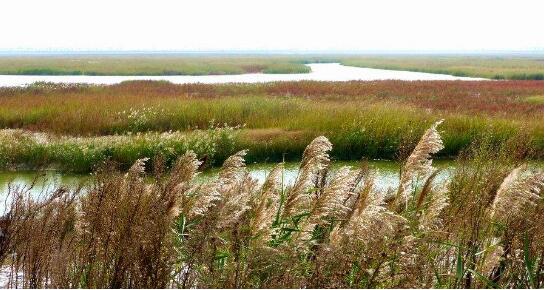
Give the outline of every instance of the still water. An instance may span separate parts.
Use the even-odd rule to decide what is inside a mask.
[[[33,171],[0,171],[0,198],[7,193],[9,187],[25,187],[30,188],[32,184],[31,192],[38,195],[41,193],[49,191],[59,186],[74,187],[88,183],[92,181],[92,176],[89,174],[82,175],[63,173],[56,171],[45,171],[41,172]],[[375,173],[375,188],[383,190],[398,186],[399,170],[400,167],[398,163],[390,161],[370,161],[369,166]],[[252,177],[263,183],[270,171],[276,165],[269,163],[258,163],[248,165],[248,169]],[[293,184],[297,176],[299,163],[291,162],[285,164],[284,179],[284,184],[287,185]],[[437,180],[446,179],[452,170],[454,165],[453,161],[438,161],[433,164],[438,168],[442,169]],[[217,177],[219,169],[215,168],[206,170],[198,175],[197,182],[202,182]],[[332,173],[342,166],[350,166],[355,169],[359,166],[359,162],[333,162]]]
[[[384,80],[390,79],[401,80],[485,80],[480,78],[460,77],[450,75],[403,71],[376,69],[345,66],[338,63],[315,63],[307,65],[311,68],[311,73],[291,74],[264,74],[258,73],[250,74],[228,75],[215,75],[193,76],[184,75],[170,76],[86,76],[82,75],[60,76],[36,75],[0,75],[0,86],[24,86],[35,82],[72,83],[105,84],[114,84],[130,80],[165,80],[176,84],[195,83],[256,83],[282,81],[291,81],[308,80],[323,81]]]

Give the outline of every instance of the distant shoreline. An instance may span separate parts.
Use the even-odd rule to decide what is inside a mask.
[[[210,56],[214,55],[223,56],[249,56],[302,55],[322,55],[326,56],[347,55],[380,56],[384,55],[393,56],[397,55],[402,56],[427,56],[509,56],[523,56],[536,57],[543,56],[545,50],[543,48],[532,50],[493,50],[479,51],[475,50],[461,51],[451,50],[429,51],[403,50],[390,51],[384,50],[358,51],[310,50],[60,50],[6,49],[0,49],[0,56],[19,56],[34,55],[53,56],[64,55],[68,56],[73,55],[141,55],[165,55],[196,56]]]
[[[543,80],[543,55],[461,55],[457,54],[429,55],[399,55],[307,54],[223,54],[210,52],[190,53],[163,53],[157,52],[113,54],[86,54],[82,51],[71,54],[20,54],[0,55],[0,75],[49,75],[132,76],[211,75],[232,75],[257,73],[272,74],[297,74],[311,72],[306,64],[313,63],[339,63],[346,66],[403,71],[407,71],[451,75],[459,77],[472,77],[492,79],[531,80]]]

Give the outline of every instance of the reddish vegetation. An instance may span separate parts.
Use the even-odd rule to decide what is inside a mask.
[[[90,87],[79,86],[34,88],[25,89],[17,88],[0,88],[0,106],[5,107],[37,106],[53,102],[63,102],[68,98],[84,98],[89,101],[103,102],[106,98],[109,102],[114,98],[132,103],[145,103],[152,99],[164,97],[199,98],[207,98],[237,96],[292,96],[340,101],[391,101],[400,102],[424,108],[471,113],[482,113],[510,117],[534,117],[543,115],[542,104],[524,101],[527,96],[543,96],[544,81],[393,81],[351,82],[319,82],[311,81],[256,84],[191,84],[179,85],[163,82],[140,81],[128,82],[112,86]]]

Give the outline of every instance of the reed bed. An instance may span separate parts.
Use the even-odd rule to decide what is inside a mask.
[[[180,54],[102,55],[54,55],[0,56],[0,74],[21,75],[27,74],[36,75],[197,75],[220,74],[263,73],[307,73],[311,70],[304,63],[334,62],[345,65],[395,70],[403,70],[497,79],[536,80],[543,80],[543,56],[538,54],[530,55],[467,55],[463,56],[443,55],[312,55],[226,55],[216,54],[202,55]]]
[[[438,182],[434,180],[437,173],[431,158],[444,148],[440,122],[435,122],[407,153],[401,172],[399,187],[380,192],[373,187],[373,173],[363,162],[360,168],[345,167],[335,171],[331,170],[333,145],[325,136],[316,137],[304,150],[297,179],[291,184],[283,184],[283,163],[272,170],[264,183],[259,184],[249,176],[245,163],[246,149],[226,158],[217,179],[195,182],[201,163],[194,152],[188,150],[169,168],[161,157],[154,160],[152,168],[146,172],[147,159],[139,159],[126,171],[118,171],[113,164],[107,164],[95,173],[95,183],[79,190],[59,189],[34,197],[27,187],[11,188],[1,221],[0,260],[3,270],[11,273],[4,286],[34,288],[122,288],[390,288],[543,288],[543,171],[528,168],[516,157],[517,145],[484,141],[475,144],[461,154],[451,180]]]
[[[206,161],[205,166],[220,164],[235,150],[236,127],[210,127],[210,129],[187,132],[139,133],[124,135],[103,136],[90,138],[79,137],[53,136],[43,133],[36,133],[15,129],[0,130],[0,168],[9,169],[54,169],[58,170],[84,173],[92,171],[105,162],[115,162],[121,168],[129,168],[137,159],[161,156],[167,164],[173,163],[178,156],[189,150],[195,152],[201,159]]]
[[[229,57],[214,55],[207,57],[180,55],[176,56],[147,54],[139,55],[91,55],[54,55],[34,56],[30,55],[24,56],[0,56],[0,74],[17,75],[142,75],[146,76],[155,75],[214,75],[256,73],[307,73],[311,70],[298,60],[290,57],[259,57],[242,55]]]
[[[529,80],[543,80],[543,55],[536,55],[508,56],[454,56],[450,55],[422,56],[410,56],[404,55],[355,57],[344,59],[340,62],[344,65],[394,70],[413,71],[475,77],[494,79]]]

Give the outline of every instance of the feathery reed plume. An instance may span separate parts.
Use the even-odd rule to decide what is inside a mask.
[[[314,199],[313,203],[310,210],[309,220],[317,220],[329,215],[338,216],[346,212],[350,209],[344,205],[344,201],[352,194],[351,190],[354,188],[357,176],[356,172],[352,171],[350,167],[346,166],[339,169],[335,176],[318,197]]]
[[[249,173],[246,173],[239,185],[228,191],[224,191],[222,195],[222,204],[220,210],[218,228],[225,228],[236,223],[245,212],[250,209],[249,203],[251,196],[255,191],[258,184],[256,180],[251,177]]]
[[[245,166],[244,156],[245,156],[248,150],[242,150],[231,156],[225,160],[220,172],[217,180],[199,185],[193,190],[195,194],[188,206],[187,214],[189,218],[193,218],[197,216],[202,216],[216,203],[228,196],[233,189],[240,184],[244,176]]]
[[[373,194],[374,181],[375,177],[375,172],[369,172],[364,176],[363,181],[363,185],[356,195],[350,206],[352,209],[349,213],[345,219],[345,221],[349,220],[352,214],[357,213],[355,214],[360,214],[367,205],[374,202],[378,204],[382,203],[382,198],[375,194]]]
[[[481,266],[480,272],[487,277],[491,276],[492,275],[495,268],[498,267],[503,258],[504,252],[504,248],[500,245],[495,245],[491,251],[487,251],[485,252],[489,252],[484,259]]]
[[[437,128],[444,120],[440,120],[433,124],[423,135],[413,151],[406,161],[403,167],[400,179],[400,183],[397,192],[395,202],[397,207],[407,203],[409,199],[411,190],[411,186],[415,178],[420,178],[430,174],[433,170],[431,156],[444,148],[442,140]]]
[[[536,205],[543,197],[543,172],[524,174],[525,166],[521,166],[511,171],[509,175],[504,179],[497,192],[491,208],[491,215],[492,219],[504,222],[508,222],[514,219],[519,219],[524,217],[528,209]]]
[[[280,163],[273,168],[266,179],[260,191],[254,198],[252,203],[255,210],[253,218],[250,225],[250,231],[252,236],[260,236],[264,238],[270,236],[270,231],[278,210],[279,202],[279,192],[281,189],[281,176],[284,168],[284,164]]]
[[[255,190],[258,182],[252,178],[246,170],[246,166],[244,157],[247,153],[247,150],[242,150],[231,156],[225,161],[217,181],[218,185],[218,191],[221,196],[221,202],[219,206],[219,223],[216,225],[220,228],[226,227],[234,223],[250,208],[248,204],[252,195]]]
[[[416,208],[417,210],[420,208],[426,197],[432,190],[433,188],[433,182],[435,178],[439,172],[439,170],[435,170],[426,180],[418,197],[416,204]]]
[[[312,141],[305,149],[297,178],[294,185],[287,194],[286,200],[283,206],[282,217],[285,218],[289,217],[302,207],[308,206],[310,199],[310,195],[306,194],[313,181],[321,171],[327,167],[330,161],[328,152],[332,149],[332,144],[325,136],[319,136]]]
[[[244,174],[246,166],[244,158],[249,150],[242,150],[232,155],[225,160],[222,166],[222,168],[219,174],[219,180],[223,186],[229,186],[233,184],[233,183],[237,183]]]
[[[177,160],[172,170],[166,183],[166,187],[163,191],[164,195],[169,195],[169,197],[165,196],[168,203],[167,207],[170,213],[169,215],[173,218],[178,216],[188,202],[186,202],[186,193],[190,190],[192,181],[198,175],[197,171],[201,163],[197,158],[197,155],[192,151],[188,151]]]
[[[322,219],[327,216],[338,218],[347,214],[351,209],[343,204],[349,198],[352,193],[351,190],[354,188],[357,176],[356,172],[352,171],[350,167],[346,166],[341,168],[319,196],[313,200],[308,217],[303,224],[300,234],[298,238],[301,241],[308,241],[313,230],[316,225],[320,225],[323,221]]]
[[[197,186],[195,190],[192,190],[196,193],[190,204],[188,204],[186,214],[189,219],[193,219],[197,216],[203,216],[215,202],[221,200],[221,195],[218,191],[216,183],[211,182]]]
[[[448,204],[447,190],[447,186],[440,186],[440,188],[436,188],[433,190],[430,189],[428,194],[431,195],[429,203],[426,208],[423,212],[419,219],[419,228],[422,230],[428,231],[437,229],[441,225],[440,215],[443,210]]]
[[[344,226],[335,228],[332,233],[330,239],[331,246],[336,247],[341,246],[343,241],[358,241],[367,247],[368,246],[394,236],[408,220],[388,210],[385,206],[383,198],[379,193],[374,192],[370,192],[367,197],[367,201],[358,203],[364,208],[359,208],[355,210],[350,219]]]
[[[142,176],[145,172],[145,163],[150,159],[146,157],[146,158],[137,159],[130,168],[127,173],[126,176],[130,178],[137,178]]]
[[[339,216],[340,223],[339,227],[344,227],[351,219],[353,215],[361,213],[369,203],[375,202],[379,205],[383,200],[377,196],[371,196],[373,192],[374,180],[375,176],[373,171],[371,171],[365,166],[360,172],[356,179],[356,183],[360,183],[364,184],[357,191],[356,189],[357,184],[352,190],[356,190],[355,194],[350,194],[348,198],[345,200],[344,204],[348,209],[344,214]],[[373,200],[373,197],[380,200]]]
[[[169,178],[167,183],[169,187],[176,187],[182,184],[187,185],[191,181],[198,175],[197,171],[202,162],[197,159],[197,155],[192,151],[188,151],[180,157],[176,162],[169,174]]]

